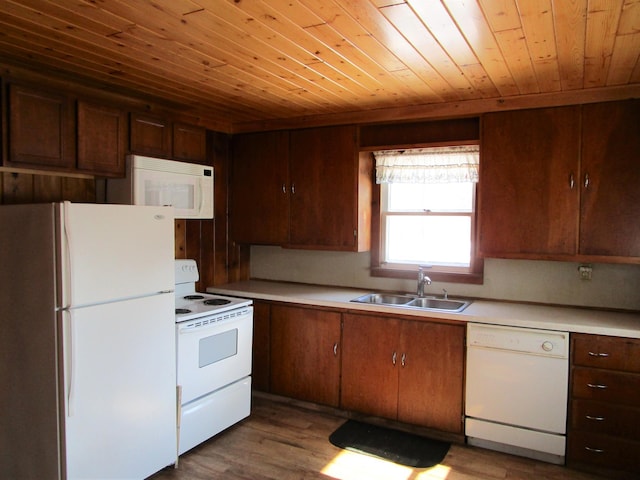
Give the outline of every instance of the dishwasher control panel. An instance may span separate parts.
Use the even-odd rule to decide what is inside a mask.
[[[569,346],[569,332],[564,332],[492,325],[469,323],[467,327],[467,347],[475,347],[518,352],[528,354],[550,356],[567,359]]]

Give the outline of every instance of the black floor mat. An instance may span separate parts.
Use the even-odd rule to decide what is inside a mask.
[[[330,442],[336,446],[351,451],[363,453],[404,465],[417,468],[426,468],[436,465],[442,461],[449,450],[450,444],[445,442],[429,439],[416,435],[360,422],[349,420],[329,436]]]

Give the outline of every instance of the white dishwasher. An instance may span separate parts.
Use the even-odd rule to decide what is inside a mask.
[[[466,394],[465,409],[465,433],[469,444],[558,464],[564,464],[566,437],[569,333],[565,332],[470,323],[467,330]]]

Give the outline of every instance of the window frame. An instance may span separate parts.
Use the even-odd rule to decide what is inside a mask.
[[[372,196],[371,237],[371,255],[370,274],[375,277],[409,279],[415,279],[418,271],[418,265],[408,264],[387,264],[382,262],[382,253],[384,229],[382,211],[381,185],[374,182]],[[478,211],[477,204],[479,183],[476,183],[473,194],[473,211],[471,215],[471,255],[469,268],[462,272],[458,267],[453,270],[443,266],[436,267],[427,270],[428,276],[434,281],[471,284],[483,284],[484,262],[479,251]],[[477,141],[467,141],[399,146],[389,146],[388,149],[437,147],[469,145],[478,144]],[[385,150],[379,147],[374,150]],[[372,148],[369,154],[373,157]]]

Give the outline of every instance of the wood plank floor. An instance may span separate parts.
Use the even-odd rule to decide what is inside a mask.
[[[415,469],[344,451],[332,445],[328,440],[329,435],[344,422],[345,418],[300,404],[258,395],[253,398],[252,414],[249,418],[181,456],[178,469],[168,468],[153,476],[151,480],[211,480],[215,479],[236,480],[259,480],[263,479],[284,480],[332,479],[349,480],[491,480],[495,479],[516,480],[603,480],[605,478],[557,466],[473,447],[452,445],[442,464],[426,469]]]

